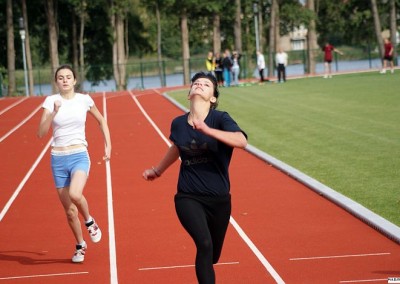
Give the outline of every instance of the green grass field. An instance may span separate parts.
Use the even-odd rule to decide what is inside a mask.
[[[248,135],[250,144],[305,173],[324,184],[356,201],[395,224],[400,226],[400,69],[397,73],[384,75],[374,72],[335,76],[331,79],[309,78],[290,80],[283,84],[271,83],[241,87],[221,88],[220,103],[218,109],[228,111]],[[187,91],[170,92],[169,95],[188,108]]]

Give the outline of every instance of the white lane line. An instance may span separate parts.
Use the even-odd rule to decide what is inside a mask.
[[[52,141],[52,138],[51,138],[36,160],[27,173],[16,189],[11,197],[3,209],[0,213],[0,223],[8,211],[14,201],[28,180],[48,149],[49,148]]]
[[[278,284],[283,284],[285,283],[279,275],[262,254],[250,239],[244,232],[234,219],[230,216],[230,222],[241,237],[249,247],[263,265]],[[142,107],[140,103],[134,95],[130,92],[132,98],[140,109],[145,117],[147,118],[150,123],[165,142],[166,142],[169,147],[171,144],[147,113]]]
[[[0,115],[1,115],[9,110],[14,107],[21,103],[27,99],[27,97],[24,98],[17,101],[13,104],[9,106],[1,111],[0,110]]]
[[[267,260],[264,256],[250,239],[233,218],[234,217],[230,217],[230,222],[236,230],[252,251],[260,261],[274,279],[275,279],[276,283],[281,284],[285,283],[278,273],[275,270],[272,266]]]
[[[107,195],[108,224],[109,234],[109,240],[110,262],[110,284],[117,284],[118,280],[116,258],[116,245],[115,236],[114,215],[112,189],[111,172],[110,161],[105,161],[106,171]],[[103,92],[103,114],[105,119],[107,120],[107,112],[105,92]]]
[[[7,133],[2,137],[0,138],[0,142],[1,142],[7,138],[10,135],[14,132],[20,127],[28,121],[34,114],[40,110],[41,106],[41,105],[38,107],[29,115],[22,121]]]
[[[194,265],[178,265],[174,266],[169,266],[155,267],[141,268],[137,269],[140,271],[157,270],[171,269],[186,268],[190,268],[196,266]],[[238,262],[227,262],[223,263],[220,263],[214,264],[219,266],[224,265],[236,265],[240,263]]]
[[[383,278],[385,279],[373,279],[357,280],[347,280],[339,281],[339,283],[358,283],[375,282],[382,282],[389,283],[387,278]]]
[[[289,260],[293,261],[304,260],[308,260],[323,259],[327,259],[342,258],[359,257],[376,256],[389,255],[392,253],[388,253],[387,252],[383,253],[378,253],[360,254],[344,255],[326,256],[307,257],[299,258],[290,258]]]
[[[33,278],[50,277],[61,276],[78,275],[87,274],[90,272],[72,272],[68,273],[63,273],[47,274],[29,275],[22,276],[4,277],[0,278],[0,280],[5,280],[20,279]]]

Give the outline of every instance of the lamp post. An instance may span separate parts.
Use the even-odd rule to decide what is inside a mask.
[[[259,39],[258,22],[258,4],[257,2],[253,2],[253,9],[254,17],[255,29],[256,45],[256,51],[260,50],[259,49]]]
[[[20,30],[19,30],[21,38],[22,43],[23,61],[24,72],[25,86],[25,90],[26,96],[29,96],[28,80],[26,63],[26,59],[25,40],[25,34],[24,21],[22,17],[20,18],[19,19],[19,26]]]

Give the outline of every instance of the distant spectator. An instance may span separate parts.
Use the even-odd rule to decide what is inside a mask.
[[[332,45],[331,45],[328,41],[322,49],[324,52],[324,61],[325,71],[324,78],[332,78],[331,69],[331,63],[333,59],[333,55],[332,52],[336,52],[342,55],[344,54]]]
[[[260,82],[264,82],[265,81],[264,76],[265,62],[264,55],[259,51],[257,51],[257,66],[259,73],[260,78]]]
[[[216,78],[217,78],[218,85],[219,87],[223,86],[224,81],[223,78],[223,71],[222,58],[219,52],[217,52],[215,56],[215,70],[214,70]]]
[[[224,53],[224,57],[222,61],[223,69],[224,85],[225,87],[229,87],[231,82],[231,69],[233,64],[230,51],[229,49],[226,49]]]
[[[215,66],[215,60],[214,55],[212,51],[209,51],[208,54],[207,58],[205,64],[206,62],[206,67],[207,71],[213,74],[214,74]]]
[[[392,75],[394,72],[393,53],[394,50],[392,45],[388,38],[385,38],[384,41],[384,49],[383,66],[382,70],[380,72],[381,74],[385,74],[386,72],[387,66],[389,62],[391,70]]]
[[[279,49],[275,56],[275,60],[277,69],[278,77],[278,82],[282,83],[285,82],[286,82],[286,68],[288,61],[288,56],[286,52],[284,52],[282,48],[279,48]]]
[[[232,74],[232,80],[234,85],[237,86],[239,85],[240,66],[240,62],[241,54],[240,55],[237,51],[233,51],[232,62],[232,70],[231,68]]]

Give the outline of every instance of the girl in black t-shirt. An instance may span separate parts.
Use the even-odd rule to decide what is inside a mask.
[[[234,148],[244,148],[247,144],[247,136],[238,126],[228,113],[216,110],[219,95],[217,79],[210,73],[200,72],[194,75],[188,97],[190,101],[190,112],[176,118],[172,121],[170,138],[173,144],[158,165],[144,171],[143,176],[146,180],[153,180],[161,176],[164,171],[180,157],[181,163],[175,199],[175,206],[178,217],[182,225],[192,238],[197,248],[196,261],[196,273],[199,283],[215,283],[215,273],[212,265],[217,263],[220,256],[231,213],[230,181],[228,169]]]

